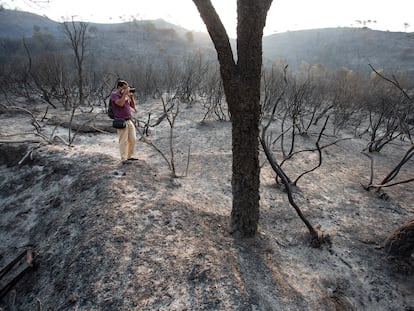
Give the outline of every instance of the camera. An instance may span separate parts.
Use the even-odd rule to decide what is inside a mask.
[[[129,92],[131,93],[135,93],[136,89],[135,87],[129,87]]]

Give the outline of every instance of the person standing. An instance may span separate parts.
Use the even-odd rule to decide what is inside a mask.
[[[136,136],[136,130],[134,124],[132,120],[131,109],[135,109],[134,89],[131,89],[128,84],[125,80],[119,80],[117,83],[117,87],[115,91],[111,94],[111,101],[113,104],[114,111],[114,115],[115,119],[120,119],[125,120],[126,127],[121,129],[117,129],[118,134],[119,138],[119,144],[121,160],[124,164],[130,163],[130,162],[138,159],[133,157],[135,151],[135,147],[137,139]]]

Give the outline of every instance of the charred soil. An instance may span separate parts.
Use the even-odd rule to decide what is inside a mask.
[[[174,139],[178,172],[186,171],[187,150],[191,143],[190,160],[187,177],[172,178],[163,158],[150,146],[140,141],[137,146],[138,161],[123,165],[118,158],[116,133],[108,133],[110,122],[103,113],[95,114],[86,131],[79,131],[72,147],[52,139],[56,143],[0,143],[0,269],[23,250],[30,247],[36,253],[35,264],[0,301],[2,310],[159,310],[414,310],[414,287],[413,260],[403,262],[387,257],[383,248],[387,235],[414,216],[413,183],[396,186],[385,190],[389,199],[385,200],[372,191],[367,193],[361,185],[369,180],[369,161],[360,152],[366,143],[360,138],[345,140],[325,150],[323,166],[305,177],[295,190],[295,198],[311,222],[319,227],[331,242],[318,249],[310,247],[308,232],[289,203],[283,188],[275,183],[275,175],[262,155],[260,228],[256,237],[249,239],[236,239],[228,232],[231,207],[231,123],[210,121],[200,123],[204,112],[195,106],[184,109],[177,120]],[[33,132],[30,116],[13,113],[1,113],[3,140],[14,140],[23,133]],[[382,176],[392,169],[408,144],[390,145],[377,156],[378,176]],[[67,133],[65,112],[61,112],[40,125],[47,138],[53,133],[63,136]],[[168,126],[164,125],[151,130],[149,139],[168,152]],[[291,174],[297,174],[314,160],[314,154],[296,160],[295,164],[287,168]],[[154,108],[153,102],[141,106],[137,115],[143,117]],[[409,176],[414,166],[412,161],[401,174]],[[309,138],[304,137],[298,143],[307,146]]]

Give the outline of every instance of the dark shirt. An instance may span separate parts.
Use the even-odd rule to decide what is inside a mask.
[[[131,119],[131,107],[128,98],[125,101],[125,103],[123,107],[121,107],[115,104],[115,101],[119,100],[122,97],[117,93],[115,92],[111,94],[111,100],[113,103],[114,113],[115,119],[121,119],[126,120]]]

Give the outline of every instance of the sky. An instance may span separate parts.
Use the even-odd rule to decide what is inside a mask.
[[[266,26],[264,30],[265,35],[290,31],[334,27],[362,27],[364,20],[369,28],[387,31],[403,31],[414,32],[414,0],[395,0],[391,1],[371,0],[344,0],[340,1],[328,0],[274,0],[268,14]],[[139,20],[156,19],[160,18],[193,31],[207,31],[192,0],[124,0],[120,1],[56,0],[0,0],[0,4],[9,9],[17,9],[27,11],[46,16],[55,21],[74,20],[103,23],[115,23],[135,19]],[[222,20],[230,37],[236,38],[236,6],[237,0],[211,0]]]

